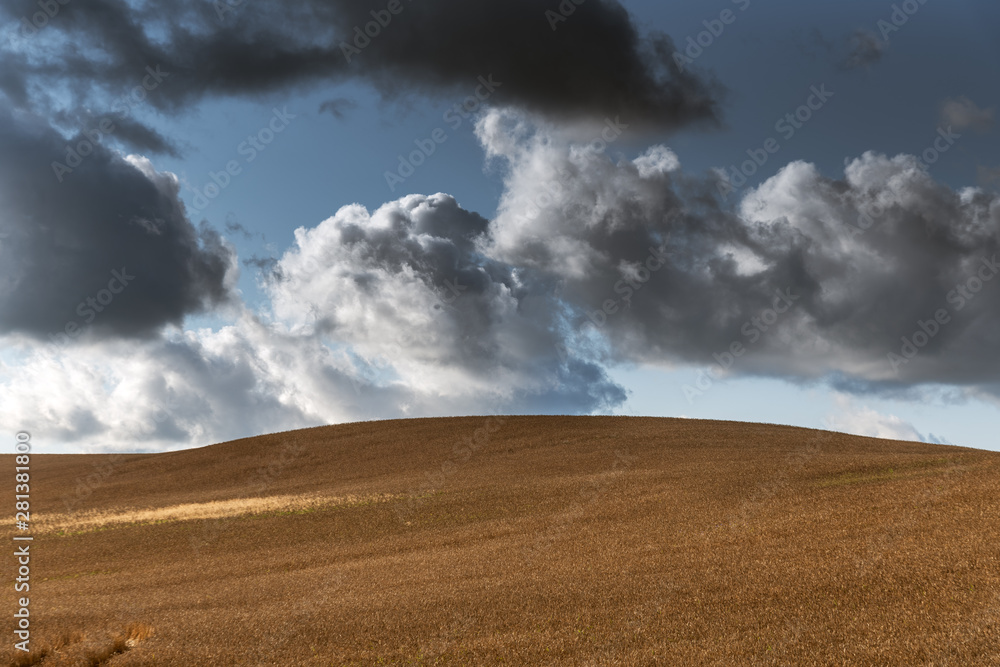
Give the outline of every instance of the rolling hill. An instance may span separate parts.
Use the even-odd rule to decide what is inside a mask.
[[[786,665],[1000,665],[1000,453],[928,444],[880,440],[774,425],[654,418],[493,416],[356,423],[280,433],[177,452],[134,455],[32,455],[31,655],[4,646],[4,664],[29,665]],[[8,584],[3,604],[13,612],[18,594]],[[15,578],[16,560],[3,558],[8,583]]]

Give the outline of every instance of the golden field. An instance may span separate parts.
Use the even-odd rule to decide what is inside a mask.
[[[181,666],[278,665],[1000,665],[1000,453],[918,443],[878,440],[774,425],[631,417],[509,417],[498,416],[357,423],[282,433],[164,454],[31,456],[31,654],[13,650],[13,632],[3,646],[4,665],[176,665]],[[9,582],[2,600],[12,619],[17,597]],[[7,582],[15,578],[16,558],[3,558]],[[4,459],[13,480],[13,454]]]

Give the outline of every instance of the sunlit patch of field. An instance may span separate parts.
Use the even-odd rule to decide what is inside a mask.
[[[334,507],[347,507],[391,500],[397,497],[391,494],[379,494],[332,496],[320,494],[300,494],[259,497],[251,497],[195,503],[189,503],[146,509],[104,509],[67,513],[41,514],[34,523],[37,533],[56,533],[62,535],[126,526],[271,514],[294,514]]]
[[[879,440],[774,425],[624,417],[469,417],[350,424],[276,434],[178,452],[120,457],[32,455],[31,654],[0,644],[0,665],[156,667],[439,665],[779,665],[1000,666],[1000,454],[957,447]],[[0,586],[0,606],[13,612],[19,592]],[[15,580],[15,559],[7,556],[3,576]]]

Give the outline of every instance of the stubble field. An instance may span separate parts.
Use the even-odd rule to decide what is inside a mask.
[[[3,664],[36,665],[739,665],[1000,665],[1000,454],[956,447],[870,439],[774,425],[627,417],[475,417],[359,423],[276,434],[173,453],[118,456],[32,456],[31,655],[13,650],[13,631],[3,648]],[[11,628],[17,595],[9,583],[2,592]],[[14,581],[15,557],[2,558],[6,581]],[[4,459],[13,480],[13,455]]]

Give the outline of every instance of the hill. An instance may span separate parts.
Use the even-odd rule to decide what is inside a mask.
[[[4,645],[4,664],[71,665],[721,665],[1000,665],[1000,454],[956,447],[871,439],[783,426],[659,418],[501,416],[356,423],[268,435],[185,451],[137,455],[32,456],[31,628],[33,653],[28,657]],[[3,607],[12,611],[20,594],[4,586]],[[17,561],[7,556],[4,576],[13,581]]]

